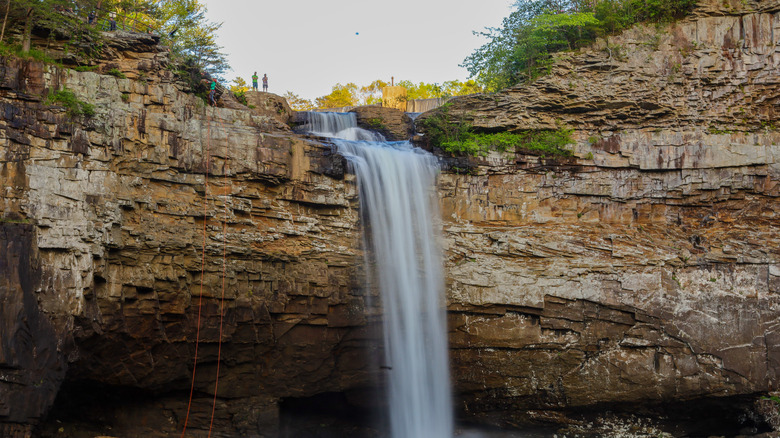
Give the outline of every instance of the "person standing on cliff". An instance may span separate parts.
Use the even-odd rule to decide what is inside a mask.
[[[113,11],[109,13],[109,30],[111,31],[115,31],[117,30],[116,17],[116,13],[117,12]]]
[[[262,77],[263,87],[264,92],[267,92],[268,88],[268,79],[267,74],[264,74],[263,79]]]
[[[216,106],[215,95],[215,91],[217,83],[217,80],[218,79],[214,78],[210,85],[209,101],[211,106]]]
[[[258,79],[257,72],[254,72],[251,79],[252,79],[252,83],[253,91],[258,91]]]

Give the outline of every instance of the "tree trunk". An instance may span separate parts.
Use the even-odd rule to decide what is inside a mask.
[[[26,53],[30,51],[31,45],[32,17],[33,8],[29,8],[26,16],[23,35],[22,50],[23,53]]]
[[[4,35],[4,31],[6,26],[7,20],[9,14],[10,6],[10,1],[12,0],[7,0],[6,10],[5,13],[2,25],[2,29],[0,29],[0,42],[2,42]]]

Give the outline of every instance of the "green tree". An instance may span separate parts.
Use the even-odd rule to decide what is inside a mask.
[[[503,20],[501,28],[488,28],[483,32],[474,32],[490,40],[467,57],[461,65],[488,91],[495,91],[525,80],[532,80],[548,68],[551,61],[551,54],[558,51],[575,47],[581,43],[592,40],[599,32],[599,22],[590,10],[592,2],[585,0],[533,0],[517,2],[515,11]]]
[[[444,97],[444,90],[440,84],[420,82],[416,84],[408,80],[399,80],[396,85],[406,88],[407,92],[407,99],[411,100],[414,99],[426,99],[431,98]]]
[[[314,104],[309,100],[302,98],[290,91],[287,91],[283,96],[287,101],[291,108],[296,111],[308,111],[312,110],[316,108]]]
[[[13,31],[21,31],[22,38],[21,42],[22,52],[29,52],[31,48],[31,40],[33,27],[38,27],[49,30],[51,36],[51,29],[57,29],[61,34],[71,30],[78,24],[79,20],[71,14],[66,14],[62,11],[73,6],[68,0],[7,0],[3,17],[3,21],[0,32],[0,43],[5,36],[6,30]]]
[[[552,54],[562,50],[570,50],[589,43],[608,32],[618,32],[639,21],[668,21],[680,18],[690,13],[696,4],[696,0],[518,0],[515,5],[516,10],[504,19],[500,28],[489,28],[475,34],[488,38],[488,42],[476,50],[464,60],[461,66],[467,69],[472,77],[488,91],[495,91],[525,81],[534,79],[548,70],[552,62]]]
[[[397,84],[407,89],[407,99],[418,99],[439,98],[479,93],[484,91],[480,85],[474,80],[468,80],[464,82],[457,80],[446,81],[441,84],[435,83],[426,83],[424,82],[414,83],[408,80],[400,80]]]
[[[236,77],[232,82],[234,83],[229,87],[231,91],[235,94],[236,93],[242,93],[240,94],[246,93],[250,89],[246,81],[241,77]]]
[[[369,85],[360,87],[359,92],[359,101],[361,105],[370,105],[377,104],[382,102],[382,89],[388,85],[388,83],[379,79],[374,81]]]
[[[445,81],[442,85],[443,92],[445,96],[459,96],[480,93],[484,91],[482,87],[474,79],[470,79],[464,82],[456,80],[449,81]]]
[[[359,100],[358,95],[358,86],[353,83],[348,83],[345,85],[338,83],[333,86],[330,94],[316,98],[315,101],[317,108],[335,108],[358,105]]]
[[[207,8],[197,0],[159,0],[155,14],[158,19],[160,29],[164,36],[163,41],[170,45],[172,53],[176,56],[192,64],[196,67],[222,80],[221,76],[229,67],[224,53],[216,41],[216,33],[221,27],[223,23],[216,23],[206,19]]]
[[[246,92],[250,90],[245,80],[240,77],[236,77],[231,85],[229,85],[229,90],[231,91],[238,101],[245,105],[249,105],[246,98]]]

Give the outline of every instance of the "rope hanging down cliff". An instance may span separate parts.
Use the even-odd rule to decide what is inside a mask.
[[[227,238],[226,229],[228,217],[228,199],[230,188],[227,177],[228,169],[228,148],[226,143],[225,152],[225,160],[223,164],[223,183],[225,188],[224,203],[224,216],[222,237],[223,245],[223,260],[222,287],[220,305],[220,320],[217,365],[214,392],[214,396],[208,437],[211,437],[216,405],[219,380],[219,375],[221,360],[221,351],[223,330],[224,310],[224,303],[226,284],[226,256]],[[224,129],[223,125],[220,121],[220,128]]]
[[[209,172],[211,161],[211,117],[210,114],[207,118],[207,146],[205,158],[204,189],[204,208],[203,231],[202,258],[200,290],[198,302],[198,313],[196,331],[196,338],[194,359],[190,392],[188,402],[186,415],[181,437],[184,438],[188,425],[194,391],[199,349],[200,331],[202,315],[202,303],[204,284],[207,234],[209,177]],[[227,199],[229,195],[229,189],[227,175],[228,170],[227,163],[227,148],[226,146],[225,161],[223,166],[224,184],[225,188],[224,209],[225,214],[223,224],[223,261],[222,288],[220,310],[220,321],[217,366],[214,391],[214,395],[208,436],[211,436],[215,412],[221,359],[221,351],[223,331],[224,309],[224,300],[226,284],[226,230],[228,215]]]

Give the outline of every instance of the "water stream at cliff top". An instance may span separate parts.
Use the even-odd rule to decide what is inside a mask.
[[[392,436],[398,438],[452,438],[453,422],[443,291],[442,261],[437,242],[438,232],[433,225],[440,222],[435,193],[435,178],[439,170],[437,159],[425,151],[415,148],[408,142],[388,142],[379,134],[358,128],[355,113],[308,113],[309,121],[303,128],[314,134],[331,138],[356,175],[368,254],[376,261],[374,278],[379,286],[384,314],[385,364],[388,370],[389,417]]]

